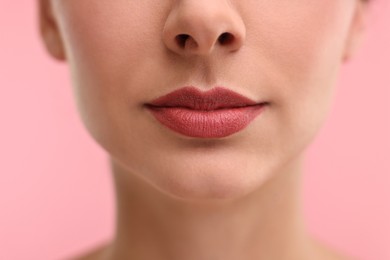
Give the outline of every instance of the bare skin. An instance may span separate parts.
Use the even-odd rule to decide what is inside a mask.
[[[366,3],[359,0],[329,0],[325,1],[299,0],[290,1],[194,0],[140,1],[40,0],[40,20],[42,37],[50,54],[56,59],[70,63],[76,99],[82,120],[91,135],[110,157],[116,194],[116,228],[113,240],[76,259],[123,260],[278,260],[349,259],[340,253],[317,240],[308,233],[302,213],[301,188],[302,164],[305,148],[310,144],[324,121],[331,103],[335,83],[341,64],[352,57],[364,28]],[[194,85],[203,90],[210,90],[213,86],[222,85],[255,100],[269,103],[263,113],[244,130],[226,138],[214,139],[188,138],[164,128],[145,109],[144,103],[186,85]],[[177,39],[182,33],[188,35],[186,44],[178,44]],[[229,41],[220,41],[222,35],[227,33],[231,36]]]
[[[192,210],[186,215],[174,216],[183,209],[177,201],[169,201],[178,207],[165,212],[165,216],[156,214],[156,218],[150,218],[156,225],[162,224],[162,219],[168,222],[169,230],[154,226],[149,229],[152,224],[144,220],[150,217],[150,211],[145,209],[147,204],[141,194],[146,191],[140,187],[148,187],[132,180],[133,186],[121,185],[126,182],[117,178],[117,186],[119,201],[128,200],[125,207],[121,203],[117,204],[119,208],[117,238],[123,241],[133,241],[121,248],[115,245],[115,240],[100,246],[87,253],[72,259],[77,260],[83,260],[156,259],[198,259],[215,259],[219,257],[230,260],[243,259],[314,260],[344,260],[353,259],[310,236],[305,230],[299,208],[299,187],[298,176],[300,172],[296,171],[296,175],[277,175],[264,185],[262,189],[237,201],[241,205],[239,209],[235,208],[234,201],[220,208],[214,207],[207,211],[208,217],[219,211],[223,211],[223,215],[216,218],[217,222],[209,221],[204,222],[196,216],[192,222],[191,218],[195,215]],[[246,214],[246,218],[256,216],[260,219],[264,218],[263,223],[259,222],[240,219],[238,222],[228,216],[225,210],[232,206],[231,215],[238,212],[244,212],[249,209],[256,209],[266,210],[269,216],[258,213]],[[172,239],[171,244],[162,242],[166,238],[173,237],[168,233],[175,233],[173,229],[183,230],[188,228],[188,238],[178,246],[178,240]],[[217,244],[209,246],[205,245],[204,254],[197,253],[201,248],[192,250],[199,241],[207,240],[204,234],[219,240]],[[239,234],[246,230],[244,238],[251,238],[243,243],[233,234]],[[185,248],[181,254],[167,256],[164,251],[168,248],[172,248],[172,252],[182,252],[181,248]],[[137,245],[146,245],[149,254],[143,254],[138,249]],[[129,217],[126,211],[139,213],[139,217]],[[225,254],[218,248],[233,248]],[[133,230],[133,234],[120,231],[127,228]],[[156,229],[160,231],[159,236],[152,232]],[[261,232],[267,232],[267,237],[260,236]],[[274,196],[273,200],[268,198],[264,199],[264,196]],[[226,226],[230,228],[229,232],[223,231]],[[113,166],[114,172],[118,173],[119,169]],[[183,225],[179,224],[183,219],[187,219]],[[225,244],[229,246],[219,246],[219,243]],[[221,229],[215,228],[216,225],[220,225]],[[270,200],[273,205],[267,205]],[[248,243],[252,246],[242,246]],[[283,193],[276,193],[283,189]],[[134,200],[137,196],[140,201]],[[152,195],[162,196],[156,193]],[[152,200],[158,200],[154,196]],[[274,226],[278,228],[266,228]],[[155,235],[162,239],[156,239]],[[149,190],[148,194],[154,193]],[[234,248],[235,243],[239,246]],[[267,245],[262,248],[262,244]],[[142,208],[139,203],[143,204]]]
[[[351,260],[354,259],[341,253],[333,249],[318,241],[313,241],[313,255],[306,259],[327,260]],[[74,260],[110,260],[109,253],[110,255],[110,245],[104,245],[98,247],[87,253],[81,256],[71,259]]]

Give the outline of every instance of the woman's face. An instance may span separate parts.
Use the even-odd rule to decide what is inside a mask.
[[[174,0],[82,0],[52,0],[52,18],[48,0],[40,0],[46,8],[42,20],[43,36],[50,52],[58,59],[67,59],[71,68],[75,96],[83,122],[94,139],[120,164],[128,170],[128,174],[135,174],[160,190],[179,198],[233,198],[253,191],[278,172],[285,170],[297,159],[316,134],[328,111],[340,64],[349,57],[360,31],[360,3],[355,0]],[[216,86],[223,86],[257,101],[266,101],[270,104],[243,131],[221,138],[200,138],[184,136],[160,124],[143,104],[182,87],[190,85],[206,91]],[[187,34],[192,37],[183,49],[175,39],[178,34]],[[234,37],[221,45],[218,37],[226,31]]]

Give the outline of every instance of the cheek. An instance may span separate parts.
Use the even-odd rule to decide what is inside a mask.
[[[277,139],[272,147],[285,147],[284,151],[275,151],[275,153],[282,152],[289,155],[297,153],[298,149],[303,149],[313,138],[322,124],[330,106],[335,83],[341,62],[343,49],[354,5],[352,1],[338,1],[334,0],[324,1],[298,0],[294,1],[270,1],[266,4],[257,4],[256,8],[242,10],[247,16],[247,27],[248,33],[247,46],[255,55],[253,59],[258,65],[253,65],[257,74],[253,73],[253,77],[258,78],[261,73],[265,83],[260,86],[266,86],[269,91],[269,95],[274,102],[272,118],[272,133]]]
[[[128,74],[130,70],[136,69],[144,58],[145,54],[155,50],[156,41],[153,39],[160,35],[157,28],[160,28],[161,20],[158,5],[152,7],[148,0],[135,2],[123,0],[109,1],[79,0],[67,0],[57,7],[61,9],[60,22],[62,31],[65,36],[65,43],[69,61],[76,72],[83,75],[89,75],[88,72],[100,80],[109,80],[109,78],[116,78],[122,74]],[[79,71],[84,70],[85,74]]]
[[[320,71],[326,70],[336,62],[340,61],[343,44],[353,7],[350,0],[341,1],[337,0],[320,1],[306,0],[284,1],[270,1],[266,4],[260,4],[262,0],[254,7],[243,10],[247,16],[248,39],[247,41],[248,45],[261,55],[262,60],[258,63],[265,63],[272,67],[273,71],[280,71],[287,75],[292,82],[299,82],[308,80],[310,76],[316,77]]]
[[[303,106],[322,112],[320,107],[328,103],[337,74],[341,63],[343,50],[347,35],[349,23],[353,10],[353,1],[348,0],[342,1],[334,0],[324,1],[301,0],[297,1],[272,1],[266,4],[245,11],[251,19],[248,19],[248,46],[255,51],[262,68],[271,80],[275,103],[283,104],[291,106]]]
[[[160,35],[158,30],[161,26],[163,16],[159,13],[162,9],[161,4],[154,1],[137,1],[117,0],[113,1],[77,0],[55,1],[60,19],[60,28],[64,37],[67,56],[72,72],[74,90],[79,110],[84,122],[94,137],[102,143],[104,138],[112,137],[112,131],[118,131],[122,128],[127,127],[123,123],[123,118],[129,117],[128,102],[127,96],[131,96],[133,101],[141,99],[143,87],[139,83],[148,79],[150,64],[157,62],[149,57],[157,57],[153,52],[160,51],[160,43],[154,39]]]

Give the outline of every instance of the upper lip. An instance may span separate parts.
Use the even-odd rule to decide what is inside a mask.
[[[227,108],[233,108],[257,105],[264,104],[267,102],[257,102],[251,99],[224,87],[216,87],[206,92],[202,91],[195,87],[191,86],[187,86],[169,93],[154,100],[147,104],[145,104],[149,107],[181,107],[190,109],[195,110],[213,110]]]

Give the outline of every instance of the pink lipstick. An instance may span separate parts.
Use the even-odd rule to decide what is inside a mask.
[[[180,89],[158,98],[145,105],[156,119],[163,125],[176,132],[189,137],[208,138],[220,138],[228,136],[240,131],[247,127],[264,109],[268,103],[264,102],[258,103],[242,95],[223,87],[217,87],[205,92],[201,91],[193,86],[189,86]]]

